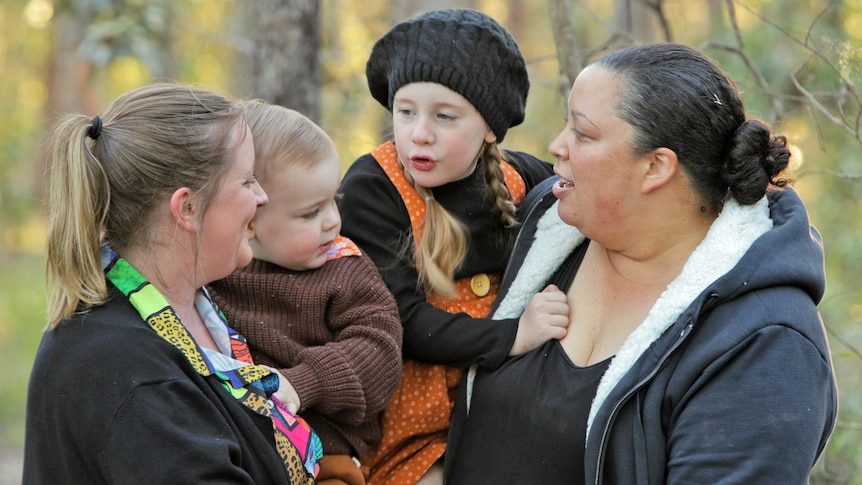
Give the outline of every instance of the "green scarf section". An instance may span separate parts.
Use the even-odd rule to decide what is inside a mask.
[[[227,330],[230,341],[232,353],[229,359],[220,358],[218,368],[198,346],[164,296],[131,265],[108,249],[103,248],[103,252],[108,251],[105,270],[108,280],[126,296],[144,321],[163,339],[179,350],[197,373],[204,377],[215,376],[232,396],[249,409],[272,420],[276,446],[293,484],[313,484],[319,468],[319,461],[322,457],[322,446],[318,437],[303,419],[293,415],[271,394],[278,389],[278,377],[268,370],[253,364],[244,338],[227,325],[223,314],[217,312]]]

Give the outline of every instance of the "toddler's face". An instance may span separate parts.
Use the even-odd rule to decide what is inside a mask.
[[[269,194],[269,203],[258,210],[253,223],[256,238],[251,242],[255,258],[267,261],[292,270],[302,271],[321,267],[326,261],[326,252],[341,230],[341,219],[336,204],[336,198],[340,183],[340,162],[334,151],[330,157],[317,163],[312,167],[297,166],[296,162],[285,168],[276,170],[262,183]]]

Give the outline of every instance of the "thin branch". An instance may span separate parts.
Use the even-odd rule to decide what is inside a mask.
[[[783,114],[783,108],[779,96],[773,91],[753,60],[748,54],[743,46],[736,47],[725,44],[714,42],[708,42],[703,45],[702,49],[716,49],[723,50],[734,53],[740,57],[754,77],[758,85],[770,100],[775,114],[774,122],[782,118]]]
[[[862,174],[850,174],[838,171],[833,170],[821,169],[810,169],[800,173],[796,175],[797,180],[804,176],[813,175],[827,175],[832,176],[839,179],[847,180],[853,182],[862,182]]]
[[[836,117],[824,106],[809,92],[800,84],[797,78],[797,74],[799,70],[791,74],[790,77],[794,85],[813,107],[815,108],[829,120],[843,129],[856,139],[857,141],[862,142],[862,136],[857,128],[854,132],[853,128],[846,123]]]
[[[829,325],[824,325],[827,332],[831,335],[843,345],[848,348],[848,350],[861,360],[862,358],[862,352],[845,339],[838,333],[832,329]]]
[[[842,94],[849,95],[855,100],[858,106],[862,106],[862,101],[853,85],[841,72],[834,64],[831,60],[821,53],[815,44],[811,36],[814,26],[817,22],[833,6],[830,5],[819,12],[808,28],[804,42],[800,41],[779,25],[740,2],[740,5],[754,15],[763,22],[768,24],[783,34],[784,36],[824,62],[837,76],[843,85],[842,90]],[[856,115],[855,129],[851,129],[856,135],[857,141],[859,138],[860,125],[862,127],[862,108]],[[793,83],[798,84],[795,78]]]
[[[742,33],[737,18],[734,4],[734,0],[726,0],[725,3],[727,7],[730,24],[736,40],[737,47],[733,47],[725,44],[711,42],[706,44],[706,48],[710,47],[725,50],[737,54],[743,61],[748,69],[755,78],[758,85],[769,99],[775,114],[774,122],[780,120],[783,116],[783,107],[780,98],[771,88],[754,61],[750,56],[746,50]]]
[[[628,32],[622,32],[615,26],[608,22],[587,5],[585,4],[583,0],[577,0],[573,3],[580,7],[597,23],[603,26],[607,30],[614,33],[609,41],[606,41],[604,45],[611,45],[613,40],[620,39],[624,39],[624,44],[636,44],[637,42],[635,38]],[[590,52],[594,53],[599,51],[602,49],[594,49]],[[588,59],[589,55],[584,57]]]
[[[667,17],[663,9],[663,0],[656,0],[652,2],[648,0],[643,0],[642,3],[655,13],[659,21],[664,37],[667,42],[673,42],[673,37]]]

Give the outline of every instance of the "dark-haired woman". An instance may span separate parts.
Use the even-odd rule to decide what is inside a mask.
[[[550,145],[559,178],[535,189],[522,206],[527,218],[492,314],[499,319],[518,316],[531,295],[552,283],[566,292],[570,311],[567,336],[510,359],[497,369],[472,373],[453,417],[446,463],[447,483],[730,484],[804,484],[833,427],[836,410],[836,390],[827,344],[817,308],[825,287],[822,245],[796,192],[788,186],[786,171],[790,154],[783,136],[774,136],[765,123],[747,118],[737,88],[715,64],[696,50],[674,44],[656,44],[625,49],[597,60],[579,75],[569,95],[566,127]]]

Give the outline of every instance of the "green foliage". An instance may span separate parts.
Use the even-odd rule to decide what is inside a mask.
[[[121,56],[129,56],[138,59],[148,67],[155,77],[162,77],[174,74],[165,72],[164,52],[170,52],[172,39],[170,30],[172,13],[170,7],[178,3],[165,0],[133,1],[75,1],[71,2],[72,14],[80,12],[93,17],[92,27],[88,31],[79,48],[79,54],[82,58],[90,60],[95,67],[104,67]]]
[[[0,354],[4,359],[4,377],[0,386],[0,441],[8,446],[19,446],[23,444],[24,429],[22,416],[29,376],[35,352],[45,324],[44,269],[44,256],[2,251],[0,257],[3,269],[0,273]]]

